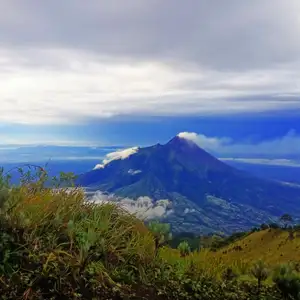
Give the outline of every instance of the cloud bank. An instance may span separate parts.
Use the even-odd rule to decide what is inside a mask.
[[[229,161],[245,163],[250,164],[257,164],[275,166],[280,166],[293,167],[300,168],[300,160],[298,161],[293,160],[289,159],[273,159],[255,158],[219,158],[224,161]]]
[[[230,0],[223,3],[218,0],[192,0],[176,2],[169,0],[162,1],[130,0],[126,1],[110,0],[83,2],[79,0],[49,1],[29,0],[25,3],[15,0],[2,0],[1,4],[0,21],[0,122],[14,124],[71,124],[112,117],[144,115],[149,116],[229,114],[239,113],[290,110],[300,110],[299,94],[300,90],[298,75],[300,71],[300,1],[290,0],[288,6],[284,0],[254,0],[250,1]]]
[[[100,192],[102,191],[98,191],[91,197],[90,201],[91,201],[97,204],[110,203],[114,203],[118,205],[127,211],[131,213],[136,215],[139,219],[147,220],[166,217],[173,213],[172,206],[171,202],[169,200],[165,199],[154,201],[150,198],[145,196],[139,198],[135,200],[130,198],[121,198],[116,196],[112,194],[107,194]]]

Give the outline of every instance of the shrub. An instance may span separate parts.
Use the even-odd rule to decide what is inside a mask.
[[[178,246],[178,250],[180,251],[181,257],[184,257],[190,254],[191,250],[189,244],[185,241],[181,242]]]
[[[262,284],[268,277],[269,272],[264,262],[260,260],[256,263],[254,265],[251,270],[251,274],[257,279],[257,292],[258,296],[260,295]]]
[[[260,229],[263,230],[265,230],[269,228],[269,225],[264,223],[260,225]]]
[[[299,273],[294,270],[293,269],[291,265],[281,265],[281,266],[277,268],[273,276],[273,280],[276,285],[276,286],[280,291],[284,299],[296,299],[294,300],[300,299],[300,277]]]
[[[270,228],[274,229],[278,229],[281,227],[276,223],[270,223],[269,226]]]

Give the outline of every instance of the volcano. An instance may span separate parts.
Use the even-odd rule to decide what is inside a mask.
[[[79,184],[93,191],[98,190],[114,194],[120,197],[128,197],[134,199],[144,196],[148,196],[155,201],[162,199],[169,199],[172,204],[172,213],[166,216],[167,221],[170,222],[174,231],[198,232],[223,232],[227,233],[248,228],[262,223],[274,221],[284,213],[289,213],[296,218],[300,216],[300,187],[292,186],[279,182],[259,178],[230,166],[216,158],[201,148],[191,140],[177,136],[164,145],[158,144],[148,147],[138,148],[127,156],[112,160],[96,169],[79,176]]]

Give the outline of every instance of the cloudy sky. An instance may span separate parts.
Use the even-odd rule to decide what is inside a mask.
[[[271,151],[265,145],[274,145],[274,140],[282,144],[280,152],[297,152],[300,144],[300,0],[294,0],[189,0],[183,1],[161,0],[101,0],[63,0],[40,1],[36,0],[0,0],[0,144],[99,145],[124,145],[132,146],[163,142],[179,132],[195,132],[208,138],[226,139],[237,145],[232,149],[235,154],[238,147],[250,147],[248,152],[255,152],[257,143],[262,144],[262,152]]]

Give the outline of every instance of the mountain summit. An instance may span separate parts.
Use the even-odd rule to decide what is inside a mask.
[[[202,232],[217,231],[230,232],[247,228],[278,217],[284,213],[291,213],[295,216],[300,217],[300,188],[288,186],[278,182],[261,179],[236,169],[222,162],[201,148],[194,142],[186,138],[176,136],[164,145],[157,144],[149,147],[125,150],[109,155],[116,158],[110,160],[96,169],[79,176],[79,184],[92,190],[98,190],[114,194],[121,197],[128,197],[134,199],[145,195],[156,201],[163,199],[169,199],[172,203],[172,213],[166,217],[176,231],[189,231]]]

